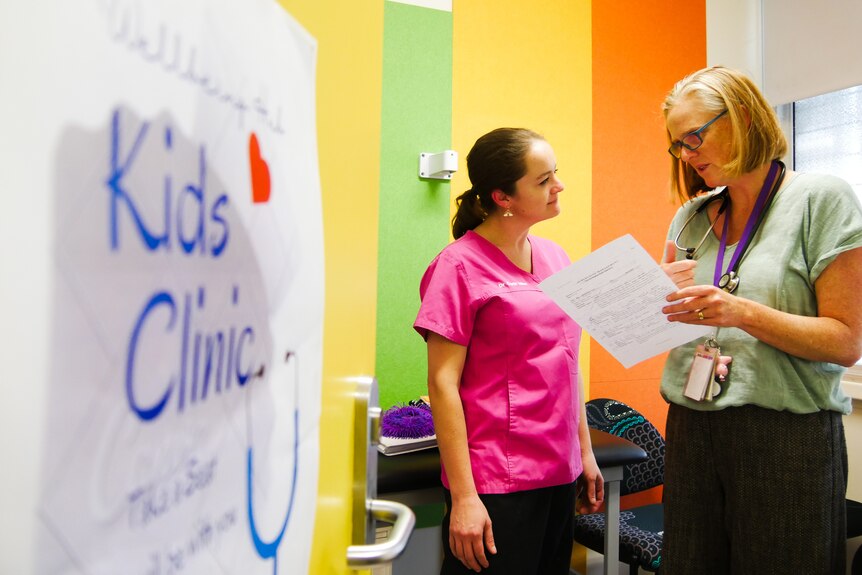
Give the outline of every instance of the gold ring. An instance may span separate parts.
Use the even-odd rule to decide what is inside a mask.
[[[698,311],[697,316],[699,321],[703,321],[705,319],[704,315],[702,311]]]

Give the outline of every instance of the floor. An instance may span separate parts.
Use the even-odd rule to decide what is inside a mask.
[[[439,563],[437,559],[440,553],[439,528],[416,529],[410,543],[402,556],[397,559],[392,565],[373,569],[373,575],[437,575],[439,571]],[[603,567],[603,555],[591,551],[587,552],[586,574],[572,570],[569,575],[601,575]],[[847,570],[845,575],[862,575],[862,572],[851,572],[851,565],[856,549],[862,549],[862,537],[857,537],[848,541],[847,552]],[[629,575],[628,565],[620,564],[619,575]],[[380,533],[381,538],[385,538],[386,533]],[[640,571],[642,575],[648,572]]]

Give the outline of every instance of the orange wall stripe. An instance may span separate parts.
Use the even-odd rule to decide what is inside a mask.
[[[660,108],[665,95],[677,80],[706,64],[706,23],[705,0],[632,0],[622,3],[592,2],[593,63],[593,154],[592,245],[595,249],[624,234],[631,233],[657,260],[661,257],[668,225],[677,207],[670,198],[664,123]],[[664,434],[667,405],[658,393],[664,354],[626,370],[597,343],[591,342],[591,398],[608,397],[621,400],[636,408]],[[639,504],[638,495],[623,500],[623,505]],[[657,494],[646,494],[646,499],[657,499]]]

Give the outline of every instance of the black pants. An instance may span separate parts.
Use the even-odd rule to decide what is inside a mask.
[[[479,495],[490,516],[497,553],[493,555],[486,551],[490,566],[480,572],[489,575],[568,575],[573,545],[573,522],[575,503],[575,483],[507,494]],[[473,572],[452,555],[449,545],[449,525],[451,505],[451,496],[449,490],[444,490],[446,510],[442,525],[442,534],[444,557],[441,575],[462,575]]]
[[[750,406],[730,408],[713,412],[699,412],[672,404],[668,413],[664,499],[665,523],[662,566],[663,575],[749,574],[754,575],[840,575],[845,572],[847,455],[841,414],[827,411],[802,415]]]

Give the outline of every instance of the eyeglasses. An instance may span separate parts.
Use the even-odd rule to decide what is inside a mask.
[[[697,130],[687,133],[679,140],[671,144],[667,151],[678,160],[681,156],[681,148],[684,147],[691,151],[695,150],[701,146],[703,142],[701,133],[712,124],[728,112],[728,110],[724,110]]]

